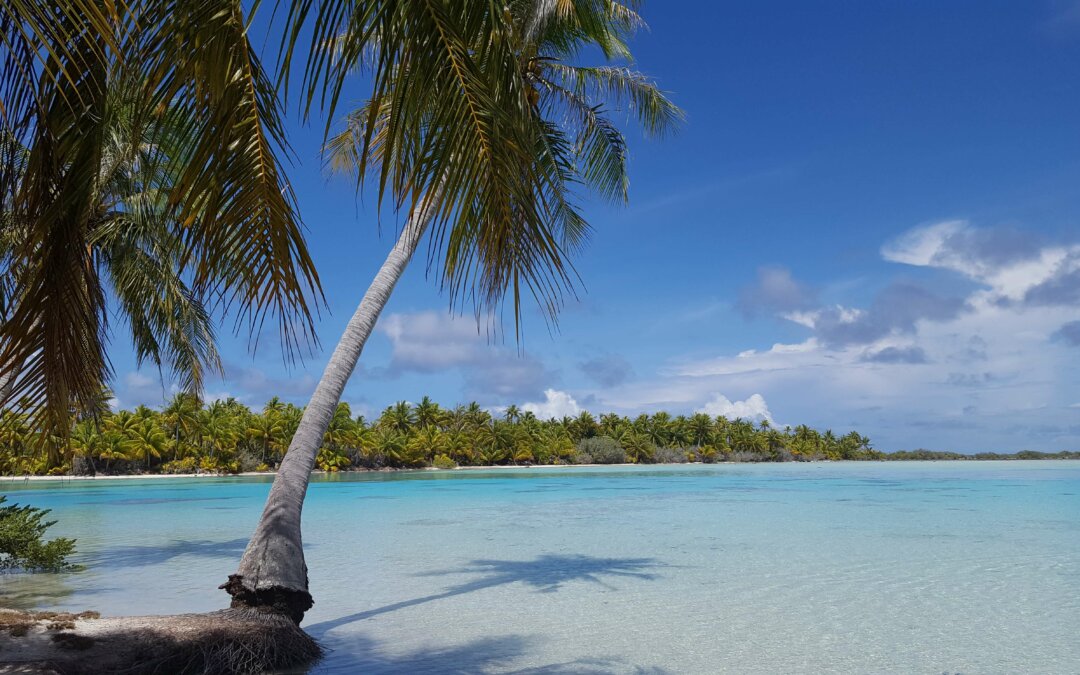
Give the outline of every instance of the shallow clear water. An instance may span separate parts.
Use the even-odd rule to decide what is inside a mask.
[[[967,462],[963,463],[854,463],[426,472],[331,477],[313,482],[305,514],[305,538],[315,605],[304,625],[332,651],[315,672],[440,673],[883,673],[1080,673],[1080,462]],[[186,612],[219,609],[227,598],[215,588],[234,568],[270,487],[266,478],[0,483],[10,500],[54,509],[56,534],[77,536],[86,571],[65,575],[0,575],[0,603],[10,606],[94,609],[110,614]]]

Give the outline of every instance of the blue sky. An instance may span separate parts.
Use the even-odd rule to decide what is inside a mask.
[[[390,403],[430,395],[446,405],[476,400],[489,408],[523,403],[544,416],[580,410],[707,412],[866,433],[880,449],[1053,450],[1080,448],[1080,49],[1080,3],[1049,0],[866,2],[647,2],[642,11],[652,28],[634,43],[638,68],[652,75],[688,113],[679,136],[656,143],[631,130],[631,204],[617,209],[594,201],[585,208],[596,233],[577,263],[585,285],[579,302],[569,304],[554,335],[534,312],[526,318],[523,354],[512,342],[491,344],[469,316],[455,319],[419,259],[398,287],[345,394],[355,411],[373,415]],[[272,342],[251,355],[245,337],[221,336],[227,375],[208,386],[209,397],[231,395],[256,408],[272,395],[304,404],[341,330],[393,241],[395,219],[361,200],[348,179],[326,176],[317,157],[322,126],[293,122],[292,141],[299,160],[290,172],[329,304],[318,327],[324,350],[287,369]],[[118,330],[112,353],[120,405],[159,404],[171,386],[151,370],[136,371],[131,349]]]

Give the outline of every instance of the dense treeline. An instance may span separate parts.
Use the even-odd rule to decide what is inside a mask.
[[[854,432],[841,436],[800,426],[781,430],[767,424],[706,415],[674,416],[664,412],[630,418],[613,414],[595,416],[587,412],[557,420],[543,420],[513,405],[496,416],[476,403],[445,409],[426,397],[415,406],[403,401],[385,409],[374,421],[356,415],[342,402],[324,436],[316,466],[324,471],[466,465],[760,461],[878,458],[868,439]],[[7,474],[242,472],[273,469],[286,451],[302,415],[303,409],[275,398],[257,412],[233,399],[203,405],[196,397],[180,393],[159,411],[144,406],[77,421],[68,441],[44,439],[20,415],[5,410],[0,421],[0,472]]]
[[[881,459],[898,461],[911,460],[1039,460],[1062,459],[1080,459],[1080,452],[1068,451],[1062,451],[1055,453],[1048,453],[1028,450],[1010,454],[987,452],[971,454],[963,454],[954,452],[919,449],[911,451],[899,451],[883,454]]]
[[[630,418],[614,414],[595,416],[585,411],[574,417],[544,420],[513,405],[496,416],[476,403],[446,409],[426,397],[415,406],[402,401],[385,409],[375,420],[353,415],[348,404],[341,403],[323,439],[316,466],[323,471],[523,464],[585,464],[759,461],[1080,458],[1080,453],[1048,454],[1025,452],[1014,455],[981,454],[973,456],[922,450],[885,454],[872,449],[869,439],[855,432],[840,436],[830,431],[821,432],[802,425],[781,430],[767,423],[705,415],[675,416],[662,412]],[[46,438],[29,426],[26,418],[8,410],[0,414],[0,472],[8,475],[88,473],[230,473],[272,470],[284,456],[304,410],[275,398],[257,412],[233,399],[204,404],[192,395],[179,394],[159,411],[143,406],[77,421],[68,440]]]

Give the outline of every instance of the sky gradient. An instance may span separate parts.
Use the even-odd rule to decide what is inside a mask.
[[[584,284],[579,300],[568,303],[555,333],[530,308],[522,345],[488,338],[470,315],[455,319],[419,257],[397,289],[344,396],[356,412],[373,416],[392,402],[431,396],[446,405],[475,400],[494,409],[514,402],[545,416],[592,412],[708,412],[868,434],[877,448],[995,451],[1080,449],[1080,75],[1080,3],[1055,1],[771,2],[646,2],[642,12],[652,28],[635,39],[636,67],[652,75],[688,114],[679,136],[657,143],[628,128],[631,147],[631,202],[624,208],[587,201],[585,211],[596,231],[576,263]],[[356,193],[349,178],[328,176],[319,158],[322,123],[305,125],[291,123],[297,160],[290,172],[329,304],[318,325],[323,348],[289,369],[271,338],[253,356],[225,319],[221,340],[227,375],[208,386],[208,397],[233,396],[256,408],[275,395],[302,405],[312,391],[330,350],[392,243],[399,220]],[[115,392],[120,405],[159,404],[172,388],[152,369],[137,370],[122,330],[114,329]],[[358,80],[353,103],[364,95]]]

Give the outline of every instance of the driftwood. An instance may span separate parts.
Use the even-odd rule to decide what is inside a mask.
[[[262,673],[303,666],[318,659],[322,652],[317,643],[289,618],[277,613],[234,608],[203,614],[101,618],[92,612],[78,614],[0,610],[0,673],[54,673],[58,675],[78,675],[102,672],[137,675],[161,675],[187,673]]]

